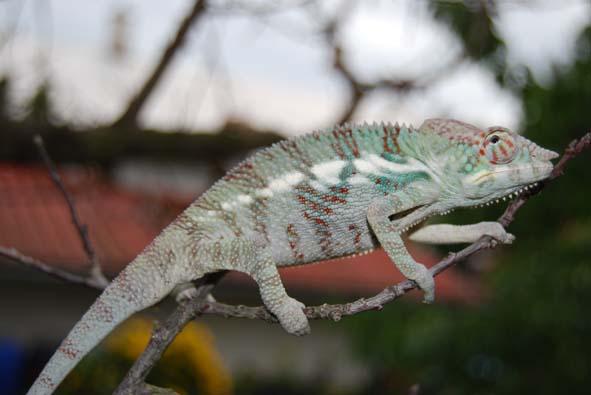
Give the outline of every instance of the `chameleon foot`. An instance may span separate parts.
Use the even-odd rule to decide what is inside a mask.
[[[187,302],[195,298],[198,294],[197,288],[191,284],[186,285],[182,284],[173,289],[173,294],[175,294],[175,299],[177,303],[182,303]],[[217,301],[210,292],[205,299],[206,302],[213,303]]]
[[[303,311],[306,305],[290,297],[287,297],[273,312],[277,317],[283,328],[289,333],[298,336],[306,335],[310,333],[310,328],[308,320]]]
[[[486,222],[487,226],[491,228],[485,231],[485,234],[492,237],[494,239],[490,242],[493,247],[500,243],[501,244],[511,244],[515,240],[515,236],[507,232],[501,224],[497,222]]]
[[[418,286],[424,292],[423,303],[430,304],[434,302],[435,298],[435,284],[433,276],[429,270],[425,266],[421,264],[417,264],[418,266],[417,270],[416,275],[411,278]]]
[[[174,289],[172,293],[175,297],[176,303],[182,303],[190,300],[194,298],[197,294],[197,290],[193,284],[189,282],[190,283],[185,283],[177,285]]]

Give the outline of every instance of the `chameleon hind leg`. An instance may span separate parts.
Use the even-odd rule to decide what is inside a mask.
[[[259,246],[247,239],[235,238],[209,242],[200,248],[206,251],[207,259],[211,266],[210,271],[223,270],[233,270],[243,272],[249,275],[257,282],[263,302],[268,310],[276,316],[282,326],[288,333],[296,335],[304,335],[310,333],[309,323],[303,311],[305,305],[288,295],[283,285],[276,266],[269,249],[263,246]]]
[[[261,296],[265,305],[278,319],[285,330],[290,333],[296,335],[304,335],[310,333],[310,329],[308,321],[303,311],[305,305],[295,299],[288,296],[281,281],[277,268],[273,260],[264,252],[249,274],[254,278],[259,287]]]

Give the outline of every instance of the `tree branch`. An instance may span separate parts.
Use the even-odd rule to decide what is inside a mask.
[[[461,54],[450,62],[442,65],[439,69],[421,79],[403,79],[405,78],[395,79],[391,78],[379,79],[369,82],[360,80],[355,73],[346,62],[343,55],[344,51],[337,38],[337,33],[341,25],[356,4],[350,1],[345,1],[336,14],[324,27],[322,31],[325,42],[332,54],[332,64],[335,71],[343,78],[347,85],[349,92],[349,98],[346,105],[337,118],[336,124],[341,124],[350,121],[365,97],[370,93],[379,89],[386,89],[401,94],[405,94],[426,88],[434,83],[441,78],[449,74],[449,70],[452,70],[465,60],[465,55]]]
[[[189,12],[182,21],[179,26],[175,36],[163,53],[158,63],[137,94],[130,102],[127,108],[117,120],[113,124],[114,127],[136,126],[138,115],[153,91],[158,82],[170,64],[179,48],[184,44],[186,36],[192,26],[204,12],[206,8],[206,0],[195,0],[195,1]]]
[[[43,140],[40,135],[35,135],[33,140],[47,168],[53,182],[62,194],[67,204],[70,214],[71,221],[77,230],[78,234],[84,250],[90,262],[89,279],[92,283],[101,284],[103,288],[107,286],[109,282],[102,272],[100,264],[88,235],[88,229],[86,225],[81,222],[76,209],[75,200],[68,192],[63,183],[55,165],[51,159],[44,145]]]
[[[32,268],[64,281],[87,286],[91,288],[102,290],[106,286],[103,282],[92,276],[84,276],[61,269],[21,253],[15,249],[0,246],[0,255],[11,260]]]
[[[203,280],[200,286],[197,287],[197,294],[191,299],[180,304],[175,310],[166,320],[163,324],[155,323],[150,341],[142,354],[134,363],[123,380],[114,392],[114,395],[122,395],[153,394],[156,387],[151,386],[145,383],[145,379],[153,367],[160,358],[166,349],[181,331],[187,323],[194,319],[203,308],[203,304],[211,291],[224,275],[225,271],[206,275]]]

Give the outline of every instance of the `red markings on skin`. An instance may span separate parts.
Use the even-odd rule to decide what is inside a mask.
[[[333,214],[333,210],[329,207],[322,206],[316,202],[312,201],[301,195],[298,195],[297,198],[300,204],[304,205],[310,208],[314,211],[319,212],[323,212],[323,213],[328,215]]]
[[[72,360],[76,359],[79,355],[81,351],[76,348],[73,343],[71,339],[68,339],[59,347],[58,352],[62,353],[65,357],[71,360]]]
[[[284,140],[280,146],[287,154],[298,162],[303,163],[307,168],[311,168],[313,164],[312,164],[308,158],[300,149],[295,140]]]
[[[300,252],[297,251],[297,248],[299,240],[299,236],[295,228],[294,224],[288,224],[287,229],[288,242],[290,249],[292,252],[292,256],[297,260],[298,260],[302,261],[304,258],[304,254]]]
[[[325,220],[324,220],[321,218],[311,216],[307,211],[304,211],[304,218],[305,218],[309,221],[314,221],[316,224],[324,226],[328,226],[328,225]]]
[[[383,143],[384,151],[390,153],[394,152],[398,153],[400,152],[400,148],[397,141],[400,131],[400,127],[397,123],[390,131],[384,124],[383,127],[384,136],[383,139]],[[395,152],[391,149],[388,143],[389,139],[395,147]]]
[[[120,294],[130,303],[135,303],[134,296],[134,292],[131,284],[128,277],[128,272],[124,269],[112,282],[112,287],[121,291]]]
[[[114,319],[113,312],[111,306],[107,305],[102,299],[98,299],[92,307],[96,314],[98,320],[108,323],[112,323]]]
[[[41,383],[48,388],[53,389],[55,388],[55,384],[52,379],[48,376],[44,374],[44,375],[39,377],[39,382]]]
[[[240,184],[251,185],[261,187],[266,183],[256,173],[254,166],[250,159],[242,162],[235,168],[226,174],[222,179],[222,180]]]
[[[186,234],[190,235],[194,235],[198,232],[200,228],[197,222],[195,222],[186,212],[182,212],[174,223],[172,225],[177,227],[180,229],[184,230]]]
[[[304,214],[303,214],[305,219],[308,220],[314,221],[317,224],[326,227],[328,227],[328,223],[324,220],[321,218],[310,215],[308,212],[304,212]]]
[[[384,131],[383,140],[383,148],[385,152],[391,153],[392,151],[388,143],[389,135],[388,131],[386,127],[387,126],[383,126],[383,133]]]
[[[314,220],[316,223],[317,224],[326,227],[328,227],[328,223],[324,220],[321,218],[315,217]]]
[[[354,240],[354,244],[357,248],[360,244],[361,238],[361,233],[358,228],[357,225],[353,224],[350,224],[348,227],[349,230],[355,232]]]
[[[492,154],[492,159],[493,163],[499,162],[498,161],[498,156],[495,149],[493,149]]]
[[[340,187],[332,186],[329,188],[332,194],[325,194],[320,197],[325,201],[329,202],[334,203],[346,204],[347,203],[346,199],[343,198],[336,195],[336,194],[340,194],[347,195],[349,192],[349,188],[345,187]]]
[[[508,155],[508,153],[506,149],[503,145],[500,145],[499,148],[503,156],[503,157],[507,157]]]
[[[328,223],[321,218],[313,216],[304,211],[304,219],[313,221],[317,225],[323,227],[315,229],[315,234],[320,238],[318,243],[322,251],[325,252],[330,251],[332,242],[331,241],[332,234],[328,228]]]
[[[358,158],[360,157],[360,153],[359,148],[353,134],[352,130],[350,128],[345,131],[346,135],[345,142],[352,153],[353,153],[354,157]]]
[[[359,158],[360,154],[359,148],[353,134],[352,128],[344,129],[339,128],[332,131],[333,136],[337,140],[332,144],[331,144],[335,152],[339,157],[341,159],[347,159],[348,155],[344,152],[342,144],[345,144],[354,157]]]
[[[340,159],[346,159],[346,156],[344,151],[339,143],[340,142],[338,132],[337,130],[333,130],[332,133],[334,137],[337,141],[331,144],[331,145],[333,149]]]
[[[324,231],[319,231],[316,233],[320,236],[320,240],[319,244],[320,246],[322,251],[326,253],[326,252],[331,250],[332,247],[331,243],[332,244],[331,240],[332,234],[330,231],[326,230]]]
[[[484,148],[481,147],[479,151],[479,155],[481,156],[485,156],[485,152]]]
[[[346,200],[337,196],[333,195],[326,194],[321,197],[323,201],[328,202],[335,203],[346,204],[347,202]]]
[[[514,147],[514,145],[512,141],[508,139],[504,142],[509,146],[509,148],[513,149]]]
[[[275,159],[275,157],[273,153],[269,150],[267,149],[265,150],[261,150],[260,152],[261,156],[265,157],[266,159],[271,160]]]

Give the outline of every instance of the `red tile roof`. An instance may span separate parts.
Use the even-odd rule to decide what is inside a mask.
[[[156,198],[129,191],[115,185],[99,172],[85,167],[69,167],[59,169],[67,189],[74,197],[82,222],[88,226],[90,238],[105,271],[114,274],[135,257],[156,235],[169,222],[189,203],[160,198]],[[0,162],[0,245],[15,248],[25,254],[74,271],[82,271],[87,260],[75,229],[70,220],[69,212],[63,197],[52,182],[45,168],[40,166],[18,165]],[[321,292],[369,295],[401,280],[401,276],[381,250],[361,257],[281,270],[287,287],[311,289]],[[475,299],[478,294],[477,288],[456,272],[448,271],[437,278],[437,288],[439,295],[445,298],[465,301]],[[413,248],[412,252],[418,260],[430,264],[438,259],[427,250]],[[241,283],[245,279],[237,274],[231,274],[226,281]]]

